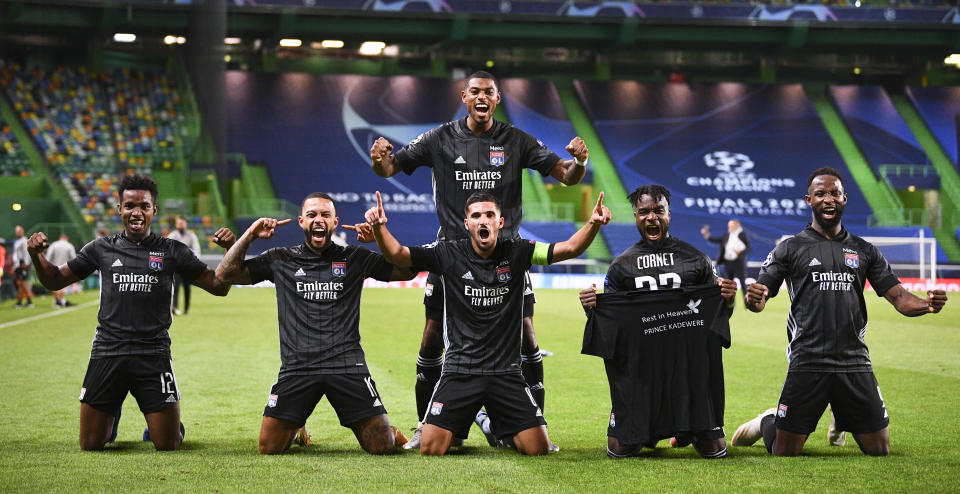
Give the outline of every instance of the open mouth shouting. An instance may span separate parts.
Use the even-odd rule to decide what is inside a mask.
[[[488,118],[490,113],[491,108],[489,103],[483,102],[478,102],[474,105],[474,109],[477,116],[482,119]]]
[[[663,232],[659,223],[657,222],[647,222],[643,227],[643,233],[647,240],[653,242],[659,241],[662,237]]]
[[[485,243],[489,240],[491,236],[491,232],[490,228],[486,225],[479,225],[477,232],[480,241]]]
[[[323,244],[325,241],[327,233],[326,225],[318,222],[314,224],[310,230],[310,239],[313,244],[318,246]]]
[[[820,210],[820,215],[824,220],[831,221],[835,220],[837,218],[839,211],[835,206],[825,206]]]

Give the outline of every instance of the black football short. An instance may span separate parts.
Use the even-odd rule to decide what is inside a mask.
[[[799,434],[809,434],[813,432],[828,403],[831,405],[838,429],[856,434],[876,432],[888,426],[889,419],[881,393],[873,372],[839,373],[815,372],[803,372],[795,371],[787,374],[776,412],[776,426],[780,429]]]
[[[424,423],[434,425],[450,431],[458,438],[467,438],[471,426],[480,408],[484,407],[491,420],[491,430],[501,439],[511,437],[521,431],[546,424],[541,411],[520,373],[497,375],[484,375],[446,374],[442,375],[431,398]]]
[[[83,402],[99,410],[114,414],[121,406],[126,397],[128,391],[134,396],[142,413],[146,414],[158,412],[180,401],[180,394],[170,357],[154,356],[122,356],[90,359],[79,398]]]
[[[14,270],[14,280],[27,280],[29,276],[30,266],[24,267],[16,267]]]
[[[443,287],[440,276],[430,272],[427,278],[423,302],[425,306],[426,319],[442,322],[443,318],[444,298]],[[528,272],[525,273],[524,294],[523,317],[533,317],[536,300],[531,280]]]
[[[369,375],[319,374],[320,375],[288,376],[282,378],[272,386],[263,415],[303,426],[321,399],[325,395],[337,414],[340,424],[345,427],[367,418],[387,413],[373,380]]]

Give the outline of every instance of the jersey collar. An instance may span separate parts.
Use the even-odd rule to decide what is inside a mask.
[[[127,242],[140,247],[145,247],[151,245],[156,242],[156,238],[161,238],[151,231],[140,243],[134,241],[125,235],[125,231],[119,233],[119,237]]]
[[[467,123],[468,116],[457,121],[458,123],[458,129],[461,135],[471,137],[490,137],[497,130],[501,123],[498,120],[491,118],[492,124],[490,128],[485,132],[479,135],[474,134],[470,129]]]
[[[841,230],[833,239],[829,239],[813,228],[812,223],[808,223],[805,230],[811,234],[821,239],[841,242],[847,239],[849,233],[841,223]]]

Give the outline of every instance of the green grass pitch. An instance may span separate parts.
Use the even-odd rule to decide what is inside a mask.
[[[886,301],[868,294],[870,321],[867,337],[876,372],[891,418],[891,457],[865,458],[849,437],[847,447],[830,447],[826,440],[826,419],[809,440],[803,458],[772,458],[760,446],[730,449],[728,459],[702,461],[691,448],[670,449],[665,441],[643,457],[614,461],[605,456],[605,428],[609,411],[609,394],[600,359],[579,354],[584,318],[573,290],[538,290],[536,325],[540,346],[556,353],[545,359],[546,413],[551,437],[563,450],[544,458],[524,458],[511,451],[491,449],[475,427],[464,448],[443,458],[424,458],[412,453],[387,458],[363,454],[350,431],[341,427],[325,399],[307,422],[315,445],[270,458],[256,453],[262,409],[280,365],[273,289],[235,289],[221,300],[195,289],[190,315],[176,318],[172,328],[174,362],[183,396],[181,404],[187,435],[183,451],[160,453],[139,439],[145,423],[131,396],[126,400],[117,443],[103,452],[81,452],[78,447],[78,395],[96,322],[96,292],[70,297],[83,305],[75,311],[53,311],[49,297],[38,299],[36,309],[14,310],[8,299],[0,307],[0,492],[97,491],[204,492],[456,492],[815,491],[957,491],[960,478],[960,326],[956,297],[941,314],[912,319],[900,316]],[[394,424],[406,429],[415,425],[414,368],[423,323],[419,289],[367,289],[362,302],[361,332],[370,367]],[[786,296],[774,299],[763,314],[747,314],[740,304],[732,322],[733,347],[725,352],[727,434],[776,401],[785,373]]]

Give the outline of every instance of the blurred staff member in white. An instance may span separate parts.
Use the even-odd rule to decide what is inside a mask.
[[[750,243],[742,228],[740,221],[735,219],[729,219],[727,226],[727,232],[720,237],[711,236],[709,226],[704,224],[700,232],[707,241],[720,244],[720,249],[716,263],[717,267],[723,267],[723,275],[724,279],[739,280],[739,290],[746,290],[745,274],[746,268],[746,256],[750,251]]]
[[[176,217],[176,229],[168,234],[167,238],[178,241],[188,247],[198,258],[201,254],[199,241],[197,235],[192,231],[187,228],[187,220],[181,216]],[[172,302],[173,313],[176,315],[187,314],[190,304],[190,298],[191,292],[189,283],[185,283],[181,276],[178,273],[175,277],[175,281]],[[182,286],[184,297],[184,308],[182,312],[178,309],[178,294]]]
[[[52,242],[45,252],[46,259],[54,266],[62,266],[73,259],[77,256],[75,248],[69,241],[66,233],[61,233],[58,240]],[[64,290],[62,289],[52,291],[54,298],[54,308],[62,308],[74,305],[65,299]]]
[[[33,307],[32,299],[28,281],[31,265],[31,261],[27,246],[28,240],[24,234],[23,226],[15,225],[15,240],[13,246],[14,284],[17,291],[17,301],[14,308],[20,308],[24,307],[31,308]]]

